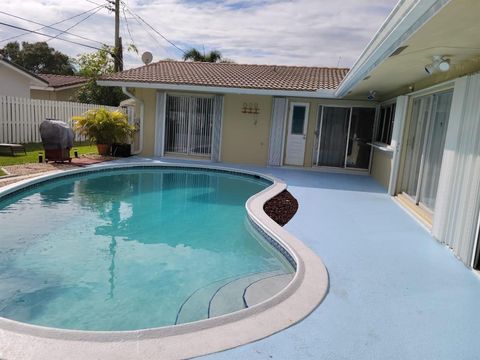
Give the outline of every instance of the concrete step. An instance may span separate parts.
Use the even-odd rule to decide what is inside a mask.
[[[214,294],[210,302],[209,317],[215,317],[236,311],[248,307],[244,300],[244,295],[245,289],[253,283],[265,278],[282,274],[282,271],[275,271],[273,272],[263,272],[240,278],[227,283],[218,288],[217,292]]]
[[[261,279],[251,284],[245,289],[244,296],[244,300],[247,306],[250,307],[257,304],[262,302],[268,299],[279,292],[287,286],[294,277],[294,272],[289,274],[280,274],[276,276],[272,276]]]

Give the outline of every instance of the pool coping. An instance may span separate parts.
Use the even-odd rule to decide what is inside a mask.
[[[245,205],[248,216],[257,229],[280,245],[295,261],[296,271],[292,281],[282,290],[272,297],[251,307],[220,316],[189,323],[163,327],[129,331],[86,331],[57,329],[23,323],[0,317],[0,357],[8,359],[37,358],[64,359],[82,359],[92,357],[106,359],[154,359],[163,358],[170,359],[189,358],[225,350],[259,340],[291,326],[305,318],[322,302],[328,291],[328,273],[321,259],[302,242],[272,220],[263,210],[264,203],[287,188],[286,183],[270,175],[266,175],[251,171],[208,164],[162,163],[129,162],[120,164],[110,163],[65,171],[52,172],[11,184],[0,189],[0,198],[29,186],[53,179],[79,174],[114,169],[143,167],[182,168],[192,168],[255,176],[271,181],[272,185],[249,198]]]

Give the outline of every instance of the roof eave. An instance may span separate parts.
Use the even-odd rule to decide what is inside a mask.
[[[97,84],[101,86],[114,86],[121,87],[140,88],[164,90],[185,91],[208,93],[244,94],[255,95],[278,96],[300,97],[313,98],[335,98],[335,90],[331,89],[321,89],[314,91],[286,90],[266,89],[249,88],[227,87],[206,86],[200,85],[175,84],[147,82],[121,81],[107,80],[98,80]]]
[[[84,85],[84,84],[88,82],[86,80],[85,82],[73,84],[72,85],[52,86],[45,87],[37,86],[30,86],[30,89],[35,90],[57,91],[61,91],[80,87]]]
[[[452,0],[401,0],[392,11],[360,56],[356,62],[340,84],[335,93],[336,97],[343,97],[349,93],[352,89],[386,59],[418,30],[445,6]]]

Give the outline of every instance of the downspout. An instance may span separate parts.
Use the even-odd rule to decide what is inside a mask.
[[[126,86],[122,86],[122,92],[130,98],[131,98],[140,103],[140,121],[139,128],[140,132],[139,137],[139,149],[136,151],[131,153],[134,155],[140,154],[143,150],[144,132],[144,101],[138,98],[130,92],[128,91]]]

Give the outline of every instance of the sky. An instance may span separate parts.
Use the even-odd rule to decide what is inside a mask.
[[[219,50],[223,56],[238,63],[340,67],[351,67],[396,4],[396,0],[218,0],[123,0],[125,11],[121,11],[121,33],[125,50],[132,42],[137,47],[139,55],[132,51],[124,51],[125,68],[142,66],[141,55],[144,51],[151,51],[155,62],[166,58],[181,59],[183,53],[145,25],[144,20],[180,49],[187,50],[193,46],[202,51]],[[1,13],[5,12],[47,25],[52,24],[92,9],[98,9],[53,26],[62,30],[72,27],[69,32],[89,39],[82,39],[63,33],[56,39],[30,33],[12,40],[33,42],[48,40],[49,45],[73,58],[82,53],[94,51],[90,48],[62,41],[63,38],[99,48],[101,43],[112,45],[114,41],[114,14],[106,9],[97,5],[106,4],[108,0],[12,0],[3,2],[0,11],[0,22],[34,30],[52,36],[60,33],[49,28],[38,30],[41,26]],[[25,32],[0,25],[0,41]],[[4,46],[8,41],[2,41],[0,47]],[[88,18],[74,26],[78,21]]]

